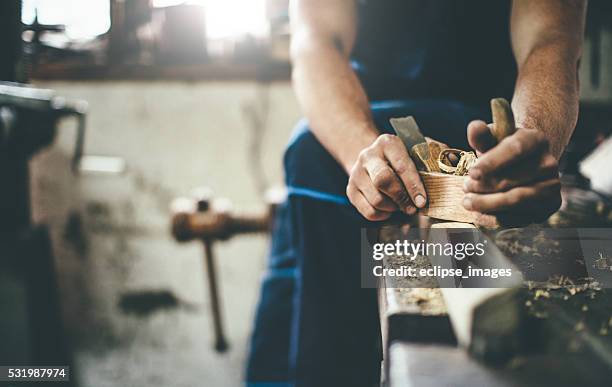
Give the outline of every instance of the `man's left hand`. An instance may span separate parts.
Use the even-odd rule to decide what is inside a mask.
[[[534,129],[520,129],[497,144],[486,123],[482,121],[473,121],[468,126],[468,142],[478,153],[479,159],[470,170],[464,186],[465,196],[463,205],[466,209],[488,214],[496,215],[502,224],[525,224],[543,221],[560,208],[561,200],[558,161],[551,153],[549,140],[542,132]]]

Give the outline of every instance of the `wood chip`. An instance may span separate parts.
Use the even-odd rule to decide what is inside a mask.
[[[445,173],[460,176],[465,176],[476,161],[477,158],[474,152],[459,150],[461,149],[447,148],[440,151],[437,158],[437,162],[440,170]],[[459,160],[455,166],[451,160],[451,155]]]

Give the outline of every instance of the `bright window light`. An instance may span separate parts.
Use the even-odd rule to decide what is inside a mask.
[[[66,32],[69,37],[76,40],[89,39],[106,32],[110,27],[110,0],[22,0],[22,21],[27,24],[33,23],[36,8],[40,23],[47,24],[66,24]],[[200,5],[204,7],[206,32],[208,38],[217,39],[236,37],[248,34],[259,37],[266,33],[267,26],[265,12],[265,0],[153,0],[152,4],[156,7],[161,7],[182,4],[182,3]]]
[[[34,20],[36,9],[38,12],[38,21],[43,24],[62,24],[66,26],[66,33],[71,39],[80,40],[90,39],[108,31],[110,27],[110,0],[105,0],[22,0],[22,23],[31,24]]]
[[[153,0],[153,6],[160,7],[179,4],[183,3],[200,5],[204,7],[206,32],[209,39],[219,39],[237,37],[248,34],[258,37],[265,34],[267,26],[265,12],[265,0],[189,0],[185,1],[169,0]]]

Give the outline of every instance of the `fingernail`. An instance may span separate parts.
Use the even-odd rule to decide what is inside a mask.
[[[472,200],[471,195],[465,195],[464,200],[463,198],[462,204],[465,209],[470,210],[472,209]]]
[[[424,207],[426,203],[426,202],[425,198],[421,195],[420,194],[416,196],[414,201],[416,206],[420,208]]]
[[[469,179],[470,178],[466,178],[463,183],[463,190],[464,192],[468,192],[470,191],[469,186],[470,186]]]

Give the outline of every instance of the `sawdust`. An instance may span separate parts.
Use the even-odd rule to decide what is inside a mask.
[[[432,288],[402,288],[397,289],[398,295],[404,303],[418,306],[422,315],[443,315],[447,313],[447,310],[440,289]]]
[[[598,258],[594,261],[592,266],[594,269],[606,271],[612,271],[612,258],[607,256],[605,256],[600,251],[599,256],[599,258]]]
[[[520,254],[529,254],[536,257],[548,257],[558,255],[561,251],[560,245],[559,241],[549,237],[544,230],[539,230],[534,235],[530,232],[525,232],[526,230],[522,228],[512,228],[501,231],[495,235],[495,244],[507,255],[512,256],[516,256]]]
[[[426,315],[445,315],[447,310],[443,300],[442,294],[435,279],[426,277],[412,278],[408,277],[398,278],[387,278],[387,286],[396,288],[394,290],[403,305],[414,305],[418,307],[421,314]],[[423,256],[417,256],[412,259],[408,257],[400,255],[388,255],[384,261],[384,266],[390,268],[396,268],[404,265],[417,268],[423,268],[432,267],[428,258]],[[380,228],[378,236],[378,241],[387,242],[407,238],[409,235],[410,226],[387,225]]]
[[[538,319],[555,318],[561,309],[567,316],[571,316],[576,320],[571,327],[572,332],[576,335],[586,332],[586,334],[597,334],[601,336],[608,336],[612,327],[612,317],[606,305],[609,305],[609,294],[602,288],[601,284],[591,278],[584,278],[579,282],[563,276],[557,276],[544,283],[528,282],[528,298],[525,302],[525,307],[529,315]],[[580,340],[573,336],[569,336],[568,349],[577,352]]]
[[[550,299],[550,291],[561,289],[565,289],[569,294],[569,296],[573,296],[579,293],[589,291],[588,297],[594,296],[598,292],[602,290],[601,284],[590,277],[584,278],[578,283],[565,276],[555,276],[544,282],[536,281],[527,281],[526,284],[529,290],[535,290],[534,295],[535,299],[545,296]],[[564,295],[563,299],[567,299],[568,295]]]
[[[438,283],[435,277],[420,276],[414,277],[405,276],[407,277],[395,277],[387,278],[387,287],[402,288],[433,288],[438,287]],[[428,257],[418,255],[412,258],[399,255],[392,255],[385,257],[383,264],[385,268],[398,268],[403,266],[410,267],[414,267],[415,269],[430,268],[431,264]]]
[[[542,297],[546,298],[550,298],[550,294],[548,291],[541,289],[537,289],[534,296],[534,300],[535,298],[536,300]]]

